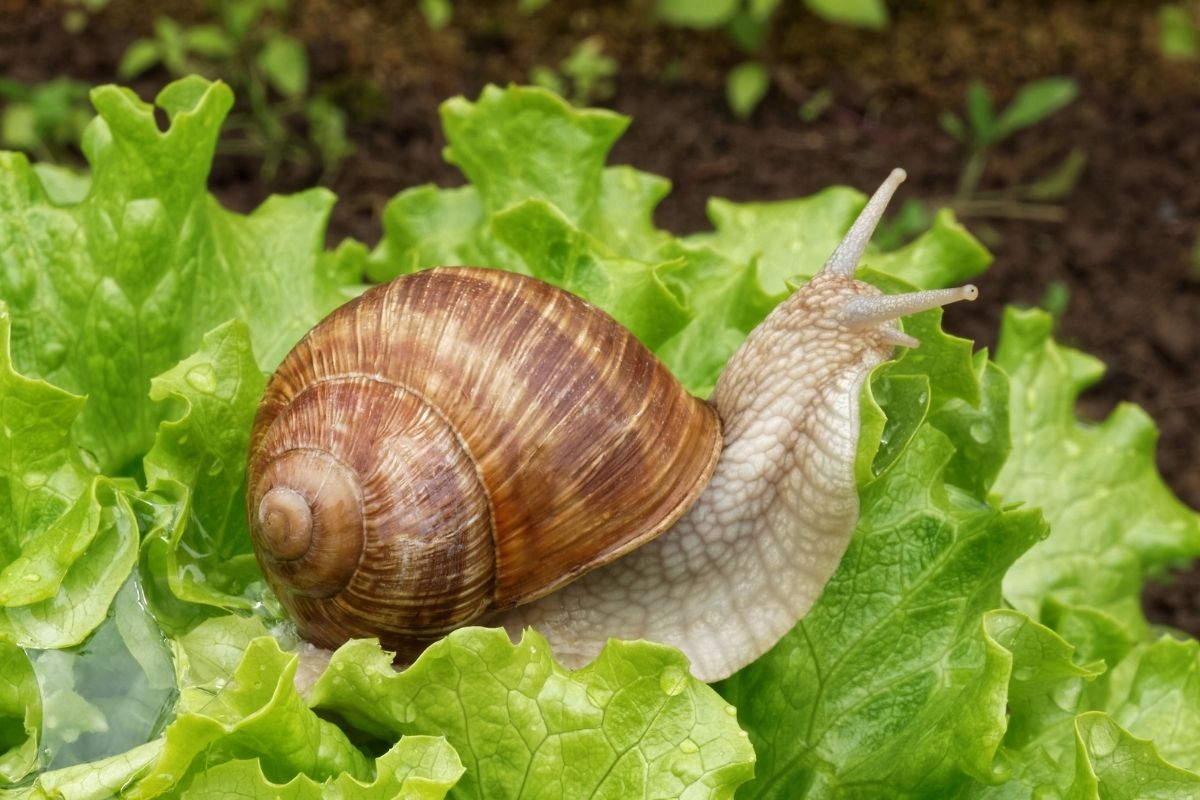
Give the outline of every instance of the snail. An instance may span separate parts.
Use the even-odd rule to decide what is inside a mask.
[[[247,510],[255,552],[270,585],[307,640],[328,649],[354,637],[375,637],[401,658],[412,658],[430,641],[466,624],[503,625],[515,637],[527,625],[544,634],[562,664],[578,667],[595,656],[608,638],[649,639],[680,647],[702,681],[722,679],[765,652],[806,613],[837,566],[855,526],[859,509],[854,474],[861,386],[874,367],[917,341],[897,328],[899,317],[978,295],[974,286],[886,296],[852,275],[903,172],[892,171],[819,273],[767,316],[729,361],[709,401],[693,398],[636,338],[600,309],[538,280],[493,269],[438,267],[371,288],[324,319],[298,343],[270,379],[253,425],[247,471]]]

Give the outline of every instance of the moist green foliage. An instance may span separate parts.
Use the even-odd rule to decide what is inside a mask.
[[[686,659],[675,649],[645,643],[611,642],[593,663],[571,674],[556,664],[544,638],[530,630],[515,647],[501,630],[465,629],[430,647],[405,673],[395,673],[390,659],[371,642],[351,642],[338,651],[313,690],[315,708],[341,716],[357,727],[383,737],[430,733],[444,736],[470,767],[455,794],[484,798],[521,797],[713,797],[732,797],[734,789],[752,775],[753,752],[743,733],[732,735],[735,709],[688,675]]]
[[[1060,606],[1087,606],[1112,617],[1137,638],[1146,633],[1139,597],[1144,578],[1195,555],[1200,548],[1200,518],[1172,496],[1157,472],[1153,456],[1157,432],[1148,416],[1136,406],[1122,405],[1100,425],[1077,421],[1072,412],[1078,393],[1100,378],[1103,370],[1098,360],[1058,345],[1051,337],[1051,318],[1040,311],[1011,311],[1005,316],[997,362],[1010,373],[1014,388],[1010,407],[1014,449],[1000,476],[997,488],[1006,499],[1041,507],[1056,531],[1036,552],[1018,562],[1005,579],[1006,597],[1029,615],[1040,615],[1048,599]]]
[[[878,369],[865,393],[858,455],[861,521],[844,561],[815,607],[772,651],[713,689],[694,680],[681,653],[651,642],[612,642],[590,666],[563,669],[536,631],[514,644],[500,631],[472,627],[449,635],[400,672],[374,641],[351,641],[329,657],[297,641],[253,560],[243,511],[245,448],[265,375],[316,320],[359,290],[362,273],[377,281],[440,264],[486,264],[526,272],[578,293],[628,325],[695,393],[706,393],[741,340],[783,298],[817,271],[866,200],[843,186],[777,203],[710,202],[714,231],[678,238],[653,225],[653,208],[670,190],[664,179],[606,161],[628,121],[612,112],[577,109],[541,89],[488,87],[476,102],[457,97],[442,106],[448,157],[471,181],[461,188],[412,187],[388,203],[379,246],[322,246],[332,197],[321,190],[270,199],[249,216],[223,210],[203,188],[231,95],[224,85],[190,77],[171,85],[156,99],[170,123],[160,131],[150,106],[115,86],[92,92],[98,115],[83,138],[91,176],[65,176],[16,154],[0,154],[0,545],[0,777],[12,797],[733,797],[1194,797],[1200,777],[1200,645],[1150,629],[1136,607],[1142,580],[1200,552],[1200,521],[1169,494],[1153,469],[1154,430],[1143,413],[1124,407],[1099,426],[1080,423],[1072,411],[1077,392],[1099,375],[1094,361],[1054,343],[1046,314],[1010,312],[996,360],[941,332],[939,311],[913,316],[903,326],[923,344]],[[902,250],[869,253],[859,276],[888,292],[958,283],[986,268],[990,256],[946,212]]]

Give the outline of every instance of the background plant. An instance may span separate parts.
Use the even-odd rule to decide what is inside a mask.
[[[592,36],[580,42],[564,60],[559,63],[557,69],[543,66],[535,67],[531,70],[530,79],[533,84],[550,90],[568,99],[577,106],[585,106],[608,100],[613,96],[615,89],[614,78],[618,70],[617,60],[603,53],[603,42],[600,37]]]
[[[994,191],[983,191],[979,189],[990,155],[1018,132],[1038,125],[1073,102],[1078,94],[1078,86],[1072,78],[1050,77],[1030,82],[1021,87],[1007,106],[998,111],[985,84],[977,78],[968,84],[965,112],[961,115],[948,110],[939,116],[941,127],[964,147],[965,156],[953,198],[933,200],[933,204],[944,204],[961,216],[979,219],[1010,217],[1050,221],[1062,221],[1063,209],[1053,204],[1071,194],[1086,165],[1086,153],[1074,146],[1052,167],[1022,183]],[[878,241],[886,247],[898,246],[927,228],[934,221],[930,201],[910,198],[879,228]],[[983,221],[973,225],[973,231],[989,244],[997,244],[1000,236]],[[1053,305],[1061,313],[1059,293],[1051,294]]]
[[[102,10],[109,4],[110,0],[65,0],[65,8],[63,16],[63,25],[66,30],[72,33],[81,33],[86,29],[92,15]]]
[[[4,100],[3,109],[0,113],[0,145],[7,148],[25,150],[43,162],[61,162],[78,159],[78,145],[84,129],[93,115],[88,99],[89,86],[81,82],[67,78],[58,78],[32,85],[9,79],[0,78],[0,100]]]
[[[671,25],[700,29],[723,28],[732,42],[750,58],[730,70],[726,78],[726,98],[731,110],[740,118],[748,118],[769,89],[771,81],[769,69],[758,55],[769,32],[771,17],[781,4],[781,0],[657,0],[656,11],[659,20]],[[804,5],[813,13],[831,22],[881,31],[888,26],[889,16],[886,5],[880,0],[804,0]],[[825,96],[817,93],[818,101],[800,113],[811,118],[820,113]]]
[[[327,92],[311,92],[308,55],[302,43],[285,32],[280,24],[289,16],[289,0],[215,0],[211,6],[217,22],[185,26],[166,16],[155,19],[153,37],[135,40],[123,55],[117,74],[124,78],[132,78],[160,65],[177,78],[194,72],[227,81],[245,101],[247,111],[231,116],[229,127],[235,138],[222,144],[226,151],[261,157],[264,178],[271,180],[285,160],[305,163],[315,157],[327,179],[354,149],[346,134],[346,115]]]
[[[1159,52],[1166,58],[1180,60],[1195,60],[1200,58],[1200,22],[1198,22],[1195,4],[1164,4],[1158,8],[1157,17]]]
[[[975,197],[989,157],[993,149],[1019,131],[1035,126],[1071,103],[1078,94],[1078,86],[1072,78],[1052,77],[1030,82],[1021,88],[1006,107],[998,112],[995,107],[989,91],[982,81],[974,80],[968,85],[965,116],[946,111],[938,118],[944,129],[966,148],[966,158],[957,187],[957,197],[962,198]],[[1069,175],[1076,175],[1082,164],[1067,171]],[[1071,156],[1071,165],[1079,160],[1079,156]]]

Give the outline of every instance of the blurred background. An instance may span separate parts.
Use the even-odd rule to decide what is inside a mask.
[[[675,187],[656,212],[657,224],[679,234],[706,229],[705,201],[714,196],[743,201],[791,198],[842,183],[870,192],[894,166],[906,167],[910,178],[880,235],[886,247],[901,244],[924,230],[937,208],[948,207],[996,256],[981,280],[982,301],[948,310],[946,327],[992,348],[1004,304],[1040,305],[1057,315],[1059,338],[1104,360],[1107,376],[1081,399],[1081,415],[1100,420],[1123,400],[1139,403],[1160,426],[1159,461],[1165,479],[1186,504],[1200,506],[1200,2],[915,0],[434,0],[179,0],[151,4],[137,0],[0,0],[0,145],[69,171],[87,168],[77,142],[91,115],[89,87],[119,81],[148,99],[174,77],[194,72],[228,81],[237,95],[209,184],[227,206],[247,212],[271,194],[325,184],[339,196],[328,232],[331,246],[348,235],[374,246],[385,202],[403,188],[427,182],[460,185],[462,176],[443,160],[438,103],[458,93],[474,98],[486,83],[533,83],[555,90],[575,104],[612,108],[634,119],[609,159],[668,177]],[[1191,570],[1145,595],[1149,616],[1200,635],[1200,570]]]

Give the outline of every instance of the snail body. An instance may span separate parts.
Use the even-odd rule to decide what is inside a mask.
[[[895,346],[916,346],[893,322],[904,314],[975,296],[974,287],[884,296],[852,273],[902,173],[898,169],[878,191],[821,273],[773,311],[730,360],[709,403],[692,397],[636,338],[598,308],[540,281],[496,270],[461,268],[428,270],[374,288],[331,314],[299,343],[270,380],[253,427],[247,476],[247,508],[255,550],[268,581],[306,639],[324,648],[371,635],[406,658],[454,627],[477,622],[540,630],[566,665],[591,659],[610,637],[651,639],[679,646],[703,681],[723,678],[764,652],[804,615],[839,562],[858,517],[853,468],[858,436],[858,395],[870,369],[890,357]]]

